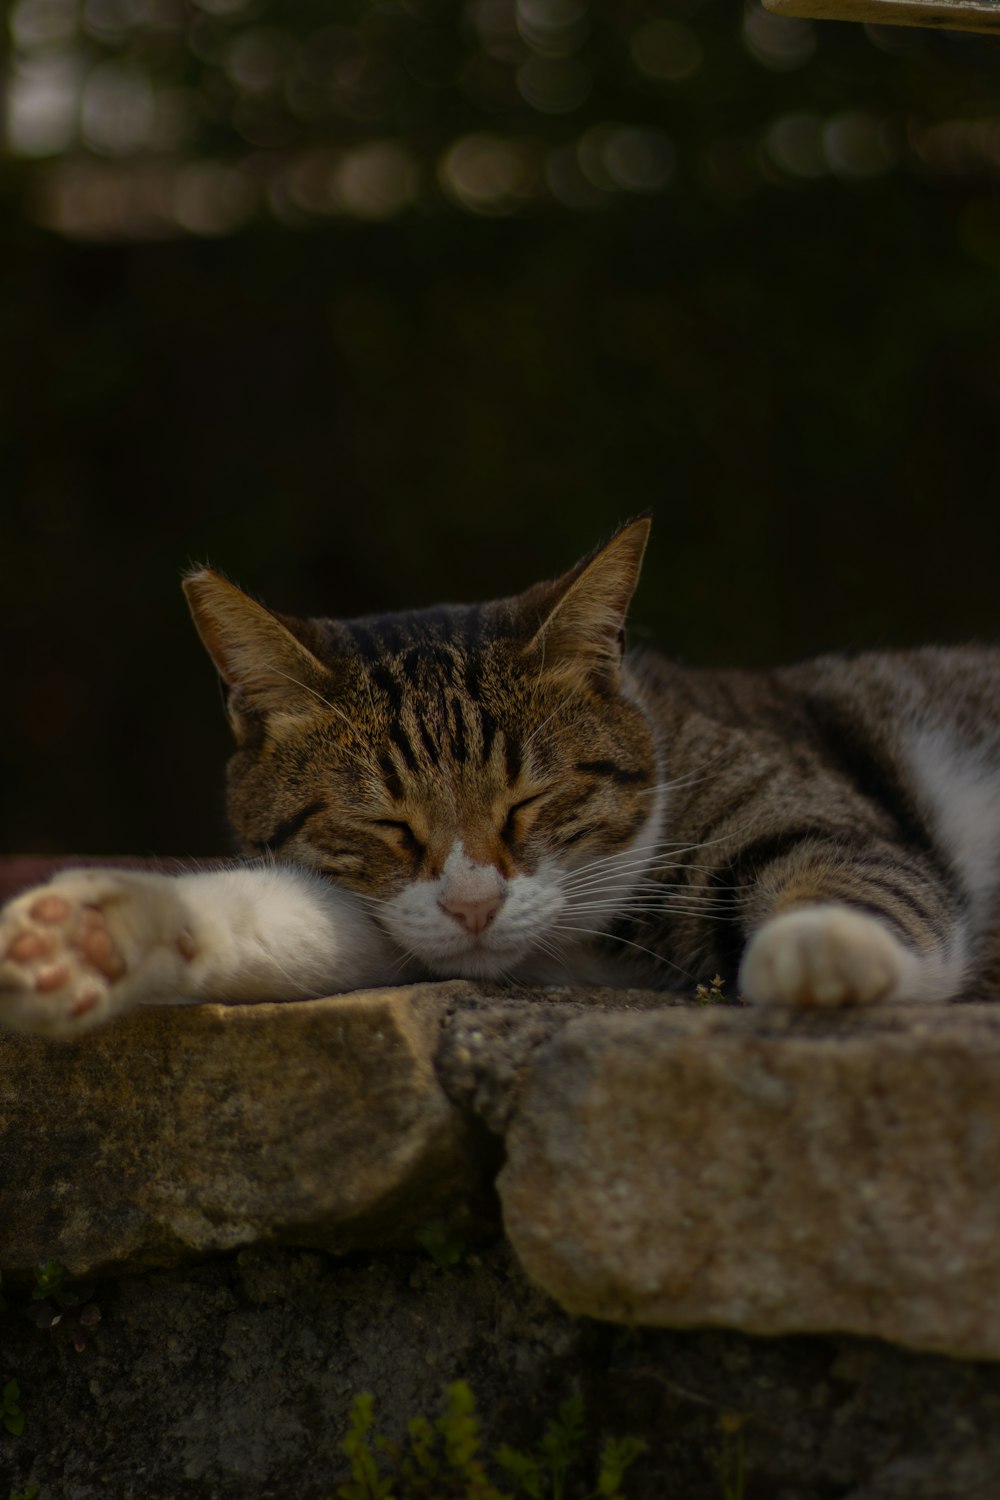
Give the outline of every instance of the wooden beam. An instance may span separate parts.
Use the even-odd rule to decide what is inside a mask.
[[[840,20],[866,24],[928,27],[967,31],[1000,33],[1000,3],[996,0],[763,0],[765,8],[773,14],[822,20]]]

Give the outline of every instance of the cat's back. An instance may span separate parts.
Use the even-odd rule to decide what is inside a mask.
[[[828,654],[785,667],[766,670],[697,668],[671,662],[650,651],[628,656],[629,686],[659,728],[672,736],[693,723],[706,733],[728,731],[755,741],[774,739],[786,745],[814,744],[820,751],[828,736],[835,733],[902,749],[915,738],[938,731],[973,748],[1000,749],[1000,646],[965,645]]]
[[[936,727],[948,727],[971,744],[985,742],[995,744],[1000,736],[1000,648],[981,645],[962,645],[825,656],[780,670],[775,674],[791,692],[809,702],[827,704],[830,712],[854,716],[857,720],[904,736]]]

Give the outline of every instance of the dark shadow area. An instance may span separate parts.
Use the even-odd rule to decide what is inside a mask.
[[[0,1436],[0,1474],[16,1488],[32,1482],[73,1500],[283,1500],[290,1491],[304,1500],[325,1500],[350,1478],[343,1443],[353,1402],[364,1392],[374,1396],[373,1450],[385,1474],[393,1460],[375,1445],[376,1433],[399,1443],[411,1418],[438,1419],[449,1384],[464,1379],[472,1390],[481,1424],[481,1455],[502,1490],[513,1493],[512,1479],[491,1460],[502,1443],[530,1453],[572,1393],[582,1396],[586,1424],[566,1480],[567,1500],[591,1493],[601,1447],[609,1438],[638,1437],[647,1445],[621,1485],[629,1500],[914,1500],[993,1500],[998,1459],[997,1417],[1000,1377],[997,1367],[899,1351],[876,1341],[845,1337],[762,1339],[728,1331],[627,1329],[569,1317],[524,1280],[503,1245],[478,1249],[443,1271],[421,1256],[355,1256],[340,1260],[310,1252],[252,1249],[208,1264],[89,1286],[89,1319],[73,1306],[55,1327],[34,1326],[16,1299],[2,1317],[5,1354],[18,1379],[26,1436],[15,1445]],[[449,1466],[440,1495],[469,1494]],[[423,1493],[406,1485],[396,1466],[399,1500]]]
[[[655,509],[654,539],[633,617],[633,638],[697,663],[768,664],[823,649],[993,636],[1000,513],[994,498],[1000,428],[1000,113],[997,44],[989,38],[782,20],[721,0],[657,0],[626,6],[567,0],[393,0],[351,5],[96,0],[79,14],[53,0],[23,0],[9,11],[8,155],[0,176],[0,561],[4,622],[3,845],[8,851],[204,855],[226,850],[220,786],[228,735],[177,585],[183,567],[207,559],[280,609],[336,615],[505,594],[564,568],[634,511]]]

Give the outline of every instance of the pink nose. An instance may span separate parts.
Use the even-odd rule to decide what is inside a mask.
[[[472,935],[477,935],[484,931],[493,919],[502,904],[504,897],[502,893],[498,893],[476,900],[443,899],[438,904],[461,926]]]

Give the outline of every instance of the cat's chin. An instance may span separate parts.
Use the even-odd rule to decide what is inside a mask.
[[[512,968],[522,962],[526,953],[525,949],[519,948],[501,952],[475,947],[443,957],[425,958],[423,962],[429,973],[439,979],[465,978],[470,979],[503,979],[509,977]]]

